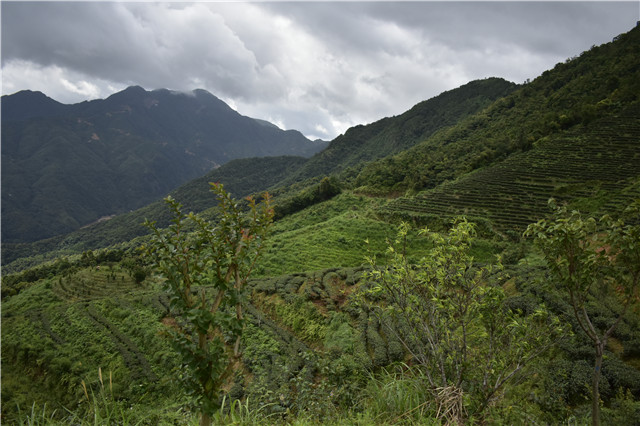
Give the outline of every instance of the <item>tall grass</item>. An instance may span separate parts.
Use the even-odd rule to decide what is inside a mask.
[[[21,409],[18,406],[18,411],[19,415],[18,420],[18,426],[31,426],[50,425],[54,425],[58,422],[55,420],[56,410],[49,412],[47,409],[47,404],[45,403],[41,408],[34,402],[31,407],[31,411],[23,416]]]
[[[255,407],[251,402],[250,398],[245,399],[244,401],[236,399],[230,401],[225,394],[223,398],[220,410],[212,417],[212,423],[218,425],[244,425],[273,424],[277,422],[277,413],[267,414],[267,410],[272,404],[268,404]]]
[[[365,397],[363,403],[369,416],[377,424],[423,424],[427,425],[440,424],[435,418],[433,396],[424,378],[416,368],[403,364],[382,368],[376,375],[372,373],[365,389]]]

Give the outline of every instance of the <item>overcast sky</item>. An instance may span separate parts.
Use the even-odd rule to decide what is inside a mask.
[[[554,65],[633,28],[640,19],[640,1],[623,2],[404,2],[331,2],[207,3],[107,2],[1,2],[1,38],[2,95],[25,89],[38,90],[61,102],[74,103],[89,99],[104,98],[133,84],[149,90],[164,88],[182,91],[205,88],[244,115],[266,119],[285,129],[300,129],[307,137],[330,140],[351,126],[402,113],[419,102],[476,79],[497,76],[518,83],[535,78]]]

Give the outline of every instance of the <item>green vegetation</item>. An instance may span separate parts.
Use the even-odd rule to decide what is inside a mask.
[[[214,360],[220,372],[234,360],[227,374],[211,374],[206,389],[213,424],[444,424],[461,420],[469,424],[585,424],[600,418],[601,424],[637,424],[640,412],[640,302],[637,297],[638,213],[624,210],[640,198],[639,27],[606,45],[595,47],[520,87],[495,78],[472,83],[417,106],[404,114],[350,130],[312,160],[290,157],[236,160],[170,193],[185,206],[177,218],[160,202],[61,237],[30,244],[3,245],[2,320],[2,420],[14,424],[197,424],[198,397],[183,386],[183,379],[194,378],[194,366],[173,344],[176,333],[192,350],[200,334],[226,356]],[[232,236],[215,197],[208,195],[209,181],[221,182],[237,199],[269,190],[276,216],[260,254],[241,292],[228,291],[227,307],[219,307],[216,315],[199,315],[197,307],[214,305],[220,288],[236,284],[217,277],[212,249],[220,240],[204,241],[217,226]],[[169,266],[179,258],[179,246],[201,256],[194,275],[175,274]],[[250,228],[253,198],[233,203],[233,216]],[[568,216],[549,215],[548,198],[555,197]],[[141,225],[144,217],[156,222],[156,238]],[[559,233],[565,231],[578,257],[572,258]],[[188,292],[182,284],[184,277],[196,277]]]
[[[337,195],[341,192],[341,188],[335,177],[325,177],[315,186],[311,186],[296,194],[287,198],[282,197],[276,206],[275,211],[275,217],[278,219],[306,208],[318,203],[329,199]]]
[[[153,221],[163,228],[170,224],[170,216],[162,200],[158,200],[140,209],[117,216],[109,220],[78,230],[67,235],[48,239],[29,244],[11,244],[3,243],[2,257],[3,265],[9,270],[22,269],[33,265],[24,261],[28,256],[35,263],[76,252],[101,249],[118,244],[125,244],[139,236],[147,235],[149,230],[139,225],[146,219]],[[186,210],[198,213],[214,207],[216,200],[210,196],[209,182],[223,182],[228,191],[237,198],[242,198],[251,194],[265,191],[277,183],[306,161],[300,157],[270,157],[234,160],[214,170],[175,189],[169,195],[183,203]],[[11,263],[20,258],[16,264]]]
[[[371,283],[364,293],[365,299],[371,301],[368,309],[373,311],[388,332],[399,340],[415,364],[413,373],[431,394],[431,406],[424,408],[430,416],[449,424],[484,423],[491,407],[499,406],[503,388],[511,381],[516,381],[528,364],[551,347],[563,333],[556,319],[551,319],[544,308],[537,308],[531,315],[523,316],[505,307],[505,292],[500,286],[501,276],[494,277],[495,284],[488,283],[489,277],[495,272],[492,265],[475,268],[469,250],[475,234],[474,225],[463,219],[457,221],[446,235],[432,234],[426,228],[421,232],[433,239],[434,247],[415,264],[408,262],[406,255],[407,225],[401,226],[397,240],[389,248],[391,259],[381,268],[371,259],[372,271],[364,278]]]
[[[290,184],[311,178],[333,174],[341,174],[343,179],[351,180],[365,163],[404,151],[425,140],[439,130],[448,127],[469,116],[476,114],[498,99],[512,92],[518,86],[505,80],[496,77],[472,82],[420,103],[401,115],[382,119],[366,126],[355,126],[332,141],[328,147],[311,158],[299,169],[283,180],[282,184]]]
[[[187,215],[183,213],[181,204],[170,198],[165,199],[173,214],[172,224],[165,232],[160,231],[153,222],[144,223],[155,233],[147,252],[155,259],[157,267],[165,279],[165,285],[170,297],[170,308],[174,323],[169,332],[187,370],[191,373],[184,381],[188,392],[194,396],[201,418],[200,424],[206,426],[211,424],[211,417],[219,407],[219,396],[222,385],[233,372],[239,368],[240,356],[240,342],[243,326],[243,310],[244,288],[263,247],[265,236],[273,218],[268,193],[262,206],[257,206],[254,200],[250,199],[251,212],[248,218],[220,184],[212,184],[211,189],[218,199],[219,219],[215,225],[194,214]],[[188,233],[190,223],[196,228],[194,232]]]
[[[605,348],[608,340],[632,303],[638,299],[640,287],[640,225],[626,225],[621,219],[614,221],[606,215],[598,222],[592,218],[583,219],[578,211],[568,212],[566,207],[558,207],[553,199],[551,203],[555,208],[553,219],[549,222],[542,220],[529,226],[526,234],[536,237],[536,242],[541,248],[550,269],[568,295],[576,319],[580,327],[593,343],[596,353],[592,389],[592,421],[594,425],[600,425],[600,406],[599,385]],[[613,322],[594,324],[585,306],[590,298],[597,293],[602,294],[615,293],[619,298],[620,312]],[[635,222],[640,218],[640,199],[637,206],[628,208],[635,211]]]
[[[548,137],[540,141],[529,151],[513,155],[501,162],[488,166],[432,189],[420,192],[414,196],[401,197],[384,207],[381,213],[390,217],[422,223],[429,223],[463,214],[500,232],[517,230],[521,232],[530,223],[545,215],[547,207],[547,201],[551,196],[564,201],[574,202],[594,214],[602,214],[618,210],[640,196],[640,154],[637,143],[640,132],[640,113],[638,104],[634,104],[615,116],[596,120],[588,127]]]

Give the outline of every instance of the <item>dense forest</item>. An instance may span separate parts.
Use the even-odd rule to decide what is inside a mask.
[[[405,113],[351,129],[310,158],[292,156],[236,159],[172,190],[167,198],[68,234],[33,242],[2,244],[2,421],[12,424],[640,424],[640,54],[640,26],[608,43],[589,49],[520,86],[495,77],[473,82],[421,103]]]

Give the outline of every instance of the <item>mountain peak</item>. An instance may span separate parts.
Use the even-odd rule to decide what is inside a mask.
[[[28,97],[33,99],[40,98],[46,98],[50,99],[43,93],[39,91],[34,91],[30,90],[26,89],[28,90],[22,90],[10,95],[3,95],[2,98],[13,97]]]
[[[2,120],[24,120],[29,118],[54,116],[62,114],[66,108],[66,105],[56,101],[39,91],[23,90],[11,95],[6,95],[2,96]]]
[[[138,99],[150,93],[140,86],[134,85],[136,86],[130,86],[119,92],[114,93],[105,99],[106,102],[115,100],[120,101],[124,99],[129,100]]]
[[[134,85],[128,87],[119,93],[136,94],[144,94],[148,93],[144,88],[138,85]]]
[[[217,97],[208,91],[207,90],[198,88],[199,89],[195,89],[191,92],[197,97],[212,97],[218,99]]]

